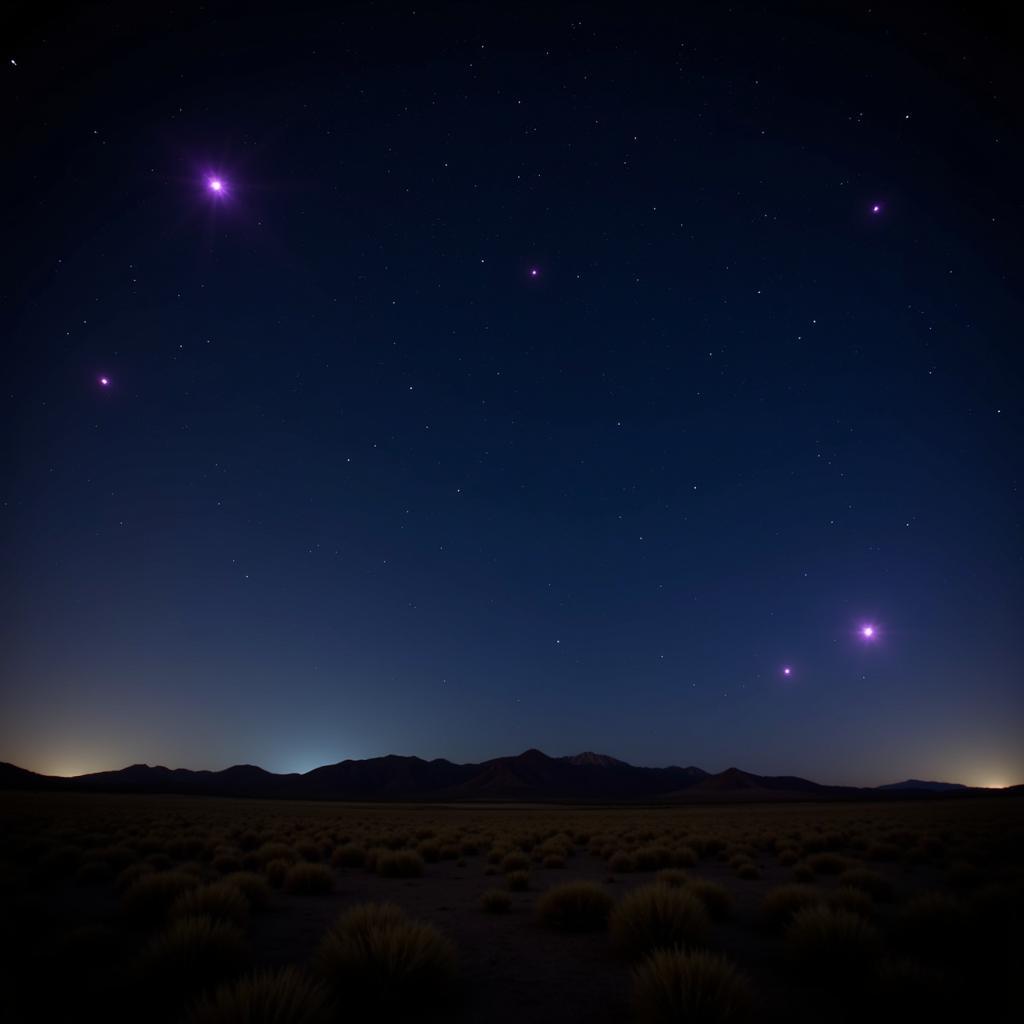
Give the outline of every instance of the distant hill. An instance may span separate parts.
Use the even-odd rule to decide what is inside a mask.
[[[936,792],[945,792],[970,789],[964,784],[933,781],[925,781],[913,779],[909,779],[902,782],[883,785],[876,787],[881,790],[922,790]]]
[[[589,751],[567,757],[553,757],[533,748],[518,755],[496,758],[477,764],[458,764],[445,760],[393,755],[322,766],[305,773],[275,774],[253,765],[238,765],[219,771],[196,771],[138,764],[121,769],[67,778],[40,775],[10,764],[0,763],[0,789],[69,792],[105,792],[359,801],[486,801],[610,803],[701,803],[714,802],[924,798],[958,794],[991,793],[954,784],[912,781],[869,789],[827,786],[794,776],[759,776],[734,767],[712,775],[695,766],[655,768],[634,766],[613,757]]]

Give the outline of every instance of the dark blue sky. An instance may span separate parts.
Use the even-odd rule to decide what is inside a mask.
[[[242,6],[178,12],[115,4],[42,22],[24,6],[6,35],[3,329],[9,355],[4,414],[1,760],[67,774],[137,762],[216,768],[243,761],[282,771],[390,752],[473,761],[537,745],[554,755],[592,748],[641,764],[683,763],[870,785],[912,775],[987,784],[1024,781],[1021,481],[1020,116],[1002,7],[973,14],[754,5],[629,8],[450,5],[430,11],[390,5],[296,6],[264,15]]]

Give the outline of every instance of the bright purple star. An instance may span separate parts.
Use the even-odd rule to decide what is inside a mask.
[[[97,379],[100,386],[105,388],[110,386],[111,381],[107,376],[101,376]]]
[[[872,207],[871,212],[876,215],[880,213],[882,208],[880,204],[874,204]]]
[[[530,269],[529,274],[530,278],[537,278],[539,275],[539,269],[535,267]]]
[[[782,668],[782,674],[787,677],[790,677],[792,674],[792,669],[789,665]]]
[[[860,633],[863,638],[870,641],[875,638],[877,631],[875,626],[871,624],[865,624],[860,629]]]
[[[211,191],[215,193],[221,193],[224,188],[224,182],[220,179],[215,177],[210,179],[209,178],[208,186]]]

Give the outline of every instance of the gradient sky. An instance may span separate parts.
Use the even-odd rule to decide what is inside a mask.
[[[1024,781],[1021,282],[1022,138],[1011,35],[997,8],[969,20],[897,6],[681,5],[677,14],[590,5],[309,6],[297,3],[264,15],[215,5],[180,12],[118,3],[45,20],[23,3],[5,14],[2,328],[7,358],[3,410],[0,760],[61,775],[145,762],[197,768],[252,762],[280,772],[391,752],[473,761],[537,746],[554,755],[594,749],[645,765],[690,764],[870,785],[913,776],[987,785]]]

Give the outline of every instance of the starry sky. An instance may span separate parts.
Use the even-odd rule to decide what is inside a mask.
[[[556,756],[590,748],[636,763],[797,774],[832,783],[875,784],[915,776],[989,785],[1024,782],[1021,336],[1022,136],[1007,4],[971,8],[770,4],[619,5],[259,5],[81,5],[56,17],[17,3],[5,13],[2,332],[4,336],[0,759],[61,775],[147,762],[206,769],[249,761],[279,772],[392,752],[468,762],[539,747]]]

